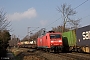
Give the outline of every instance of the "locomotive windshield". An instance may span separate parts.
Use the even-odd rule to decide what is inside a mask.
[[[55,38],[61,38],[61,35],[59,34],[50,34],[50,39]]]

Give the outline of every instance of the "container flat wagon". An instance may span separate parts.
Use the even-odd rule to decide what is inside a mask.
[[[66,51],[72,51],[76,45],[76,37],[75,30],[73,30],[66,32],[62,33],[63,39],[63,46],[64,46],[63,50]]]
[[[90,53],[90,25],[86,26],[79,28],[75,30],[73,30],[66,32],[62,33],[63,39],[63,46],[64,46],[63,50],[68,51],[72,51],[83,52]]]
[[[81,47],[81,49],[85,52],[89,52],[90,54],[90,25],[86,26],[81,28],[79,28],[76,30],[77,42],[77,46]]]

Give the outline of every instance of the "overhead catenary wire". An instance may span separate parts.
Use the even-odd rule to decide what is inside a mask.
[[[73,10],[76,9],[87,2],[89,0],[86,0],[83,2],[73,9]],[[60,19],[62,18],[60,18],[56,20],[51,23],[44,28],[46,28],[50,26],[50,25],[54,23]]]
[[[85,0],[85,1],[81,3],[81,4],[74,8],[75,9],[76,9],[88,1],[89,0]]]
[[[59,18],[57,19],[48,25],[47,24],[46,28],[50,26],[50,25],[54,23],[60,19],[62,18]]]
[[[90,16],[90,14],[86,16],[82,18],[82,19],[86,18]]]

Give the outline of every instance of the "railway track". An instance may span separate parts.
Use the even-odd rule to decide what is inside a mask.
[[[56,56],[64,57],[68,60],[90,60],[90,55],[83,54],[77,53],[60,53],[55,55],[58,55]]]
[[[90,60],[90,54],[80,53],[74,53],[76,52],[72,53],[51,53],[45,52],[47,53],[43,53],[49,56],[52,56],[51,60],[56,57],[57,59],[55,60],[59,59],[57,60]],[[50,59],[50,58],[49,57],[49,59]]]
[[[89,54],[87,55],[88,54],[78,53],[68,53],[68,55],[72,55],[74,58],[74,55],[76,59],[85,60],[90,60],[90,55]],[[78,59],[78,57],[79,57],[79,58]]]
[[[41,54],[40,51],[35,50],[37,49],[32,49],[27,48],[23,49],[26,50],[22,52],[19,56],[21,59],[19,60],[48,60],[46,58],[40,55]]]
[[[76,53],[57,53],[49,52],[49,53],[41,50],[31,49],[23,48],[21,48],[19,49],[24,51],[18,56],[23,59],[20,60],[24,59],[22,60],[90,60],[90,54]]]

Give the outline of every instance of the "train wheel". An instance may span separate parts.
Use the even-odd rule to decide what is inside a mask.
[[[59,52],[59,48],[58,47],[54,47],[54,52],[57,53]]]
[[[50,49],[47,48],[46,51],[49,52],[50,52]]]

